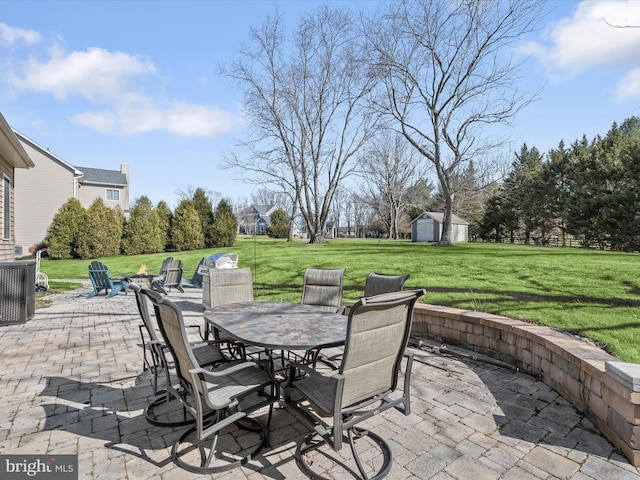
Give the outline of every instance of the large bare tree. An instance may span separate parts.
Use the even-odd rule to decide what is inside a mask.
[[[451,218],[456,187],[455,179],[460,175],[466,163],[473,160],[477,167],[500,142],[487,128],[493,124],[509,124],[515,115],[536,96],[520,92],[518,75],[523,62],[514,57],[512,47],[520,37],[534,29],[541,2],[525,0],[402,0],[390,5],[386,14],[371,20],[364,30],[372,48],[372,58],[377,72],[382,78],[383,91],[375,106],[390,117],[408,141],[435,169],[445,204],[441,245],[451,245]]]
[[[251,28],[247,45],[236,51],[232,64],[222,72],[234,79],[244,94],[244,107],[250,124],[251,140],[243,145],[249,150],[248,156],[237,154],[227,159],[228,165],[241,170],[246,181],[273,185],[291,193],[305,222],[311,243],[322,243],[333,198],[342,180],[353,171],[355,155],[372,132],[372,116],[364,107],[364,100],[374,82],[368,72],[369,65],[362,57],[356,29],[348,12],[322,7],[302,18],[295,32],[286,32],[280,15],[270,17],[259,27]]]
[[[371,208],[377,212],[381,220],[388,230],[389,238],[399,239],[399,221],[409,205],[410,187],[419,179],[419,164],[415,158],[415,151],[401,135],[386,132],[380,134],[367,145],[360,159],[362,170],[362,183],[360,184],[361,198],[369,204]]]

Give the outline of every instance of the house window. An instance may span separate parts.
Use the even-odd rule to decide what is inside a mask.
[[[120,201],[120,191],[117,189],[106,189],[106,200],[109,201]]]
[[[3,239],[8,240],[11,238],[11,182],[9,177],[5,175],[3,185]]]

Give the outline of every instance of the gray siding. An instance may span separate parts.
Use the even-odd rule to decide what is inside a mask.
[[[16,170],[16,195],[15,210],[16,222],[15,237],[16,247],[22,247],[23,256],[34,252],[30,251],[31,247],[44,240],[48,228],[54,216],[67,200],[74,197],[75,181],[73,171],[48,157],[44,153],[25,142],[21,141],[25,150],[35,164],[35,168]]]

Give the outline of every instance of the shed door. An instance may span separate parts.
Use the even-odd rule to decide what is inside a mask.
[[[416,223],[416,241],[428,241],[427,234],[428,227],[427,225],[427,221],[425,220],[419,219]]]

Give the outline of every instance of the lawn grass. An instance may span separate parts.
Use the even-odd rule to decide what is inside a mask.
[[[213,253],[238,253],[240,267],[250,267],[254,273],[256,298],[281,301],[299,301],[304,269],[311,266],[324,268],[345,267],[344,296],[345,300],[356,300],[361,295],[366,276],[373,271],[387,273],[410,273],[406,288],[423,287],[427,289],[426,303],[488,312],[546,325],[591,339],[624,361],[640,363],[640,308],[640,282],[638,278],[640,255],[582,249],[475,243],[459,244],[446,248],[407,241],[360,239],[331,240],[322,245],[311,245],[301,240],[290,242],[262,237],[252,238],[238,238],[235,247],[173,253],[174,258],[182,259],[186,269],[195,269],[200,259]],[[168,254],[101,258],[113,275],[134,274],[144,262],[151,272],[158,272],[162,261]],[[42,259],[41,270],[54,279],[88,278],[87,270],[90,260],[56,261]]]

